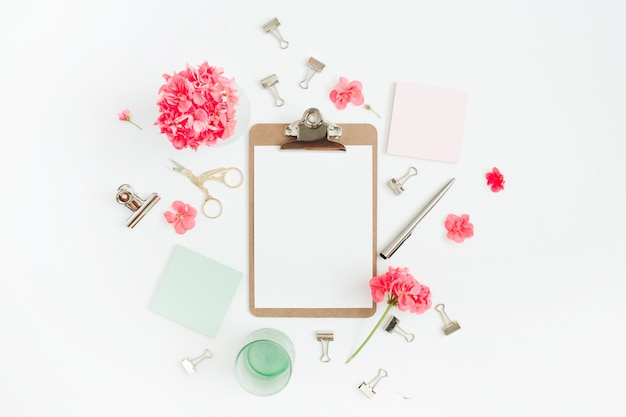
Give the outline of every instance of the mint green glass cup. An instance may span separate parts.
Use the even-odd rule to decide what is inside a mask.
[[[252,332],[245,340],[244,345],[237,355],[235,363],[235,371],[238,382],[249,393],[259,396],[268,396],[280,392],[289,382],[292,372],[295,356],[294,345],[288,336],[279,330],[271,328],[264,328]]]

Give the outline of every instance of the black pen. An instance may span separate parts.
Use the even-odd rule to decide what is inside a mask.
[[[390,258],[411,234],[413,230],[422,219],[438,202],[453,184],[456,178],[452,178],[420,211],[416,216],[400,233],[380,254],[382,258],[386,259]]]

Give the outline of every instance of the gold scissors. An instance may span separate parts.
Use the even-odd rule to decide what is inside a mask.
[[[243,174],[241,170],[235,167],[219,168],[207,171],[203,173],[199,176],[195,176],[191,171],[172,159],[171,161],[174,165],[173,170],[183,174],[195,185],[204,192],[205,198],[202,210],[205,216],[209,218],[218,218],[222,213],[222,204],[220,200],[212,196],[204,184],[207,181],[211,180],[220,182],[230,188],[238,188],[243,182]],[[211,202],[217,204],[217,208],[210,215],[207,211],[207,204]],[[228,176],[229,172],[235,172],[236,174],[235,182],[229,181]]]

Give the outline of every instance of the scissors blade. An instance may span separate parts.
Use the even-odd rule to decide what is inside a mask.
[[[186,169],[186,168],[177,162],[172,159],[169,160],[174,164],[173,170],[177,172],[182,173],[182,171]]]

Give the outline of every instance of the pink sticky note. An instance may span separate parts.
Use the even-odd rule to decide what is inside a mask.
[[[399,82],[396,85],[388,139],[387,153],[395,155],[455,163],[460,159],[461,146],[468,96],[464,90]]]

